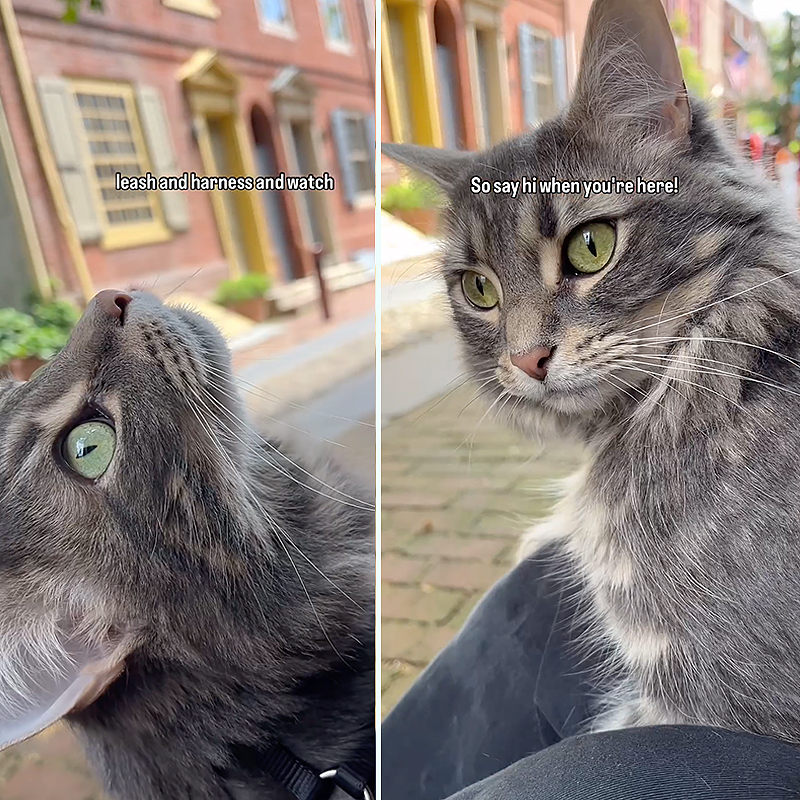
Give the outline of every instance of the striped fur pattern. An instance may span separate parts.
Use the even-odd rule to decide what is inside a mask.
[[[187,310],[169,309],[147,294],[135,293],[121,324],[90,305],[64,351],[29,382],[0,381],[0,675],[0,716],[29,701],[35,672],[46,682],[68,667],[75,650],[125,641],[124,672],[94,703],[67,716],[84,741],[110,795],[123,800],[248,800],[255,797],[283,800],[285,793],[258,774],[252,755],[276,740],[321,769],[348,759],[374,739],[374,516],[370,494],[332,464],[260,434],[249,424],[232,376],[227,348],[209,322]],[[118,446],[108,472],[93,483],[78,477],[64,466],[57,443],[76,421],[100,414],[114,422]]]
[[[800,744],[800,259],[800,229],[770,183],[742,160],[700,103],[691,99],[689,132],[682,133],[663,113],[677,93],[657,72],[659,56],[675,46],[667,32],[655,54],[638,48],[639,38],[626,36],[625,15],[663,13],[657,0],[597,0],[590,20],[577,91],[565,112],[530,132],[477,155],[437,153],[415,148],[387,148],[387,153],[437,180],[450,196],[442,261],[454,317],[469,368],[493,410],[527,434],[571,436],[586,445],[586,465],[568,481],[555,513],[528,534],[522,557],[549,541],[560,540],[587,592],[586,613],[592,617],[597,640],[614,651],[608,670],[615,686],[600,705],[593,729],[664,723],[695,723],[751,731]],[[536,176],[566,180],[679,178],[678,194],[500,196],[469,191],[473,174],[490,181]],[[610,265],[596,275],[568,277],[564,271],[564,239],[577,225],[596,219],[613,220],[618,235]],[[487,313],[467,303],[459,281],[464,270],[478,270],[499,286],[501,305]],[[555,348],[545,382],[534,381],[510,363],[510,355],[542,345]]]

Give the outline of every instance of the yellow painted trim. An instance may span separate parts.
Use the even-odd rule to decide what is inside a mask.
[[[392,0],[387,4],[398,10],[403,33],[403,40],[406,53],[407,73],[403,78],[413,90],[409,94],[412,117],[407,128],[413,142],[441,148],[443,140],[440,121],[434,65],[434,43],[428,19],[428,9],[423,3],[406,0]]]
[[[94,160],[88,146],[89,138],[82,128],[81,136],[84,146],[84,160],[91,168],[87,170],[95,200],[95,207],[102,232],[101,246],[103,250],[125,249],[163,242],[172,238],[172,233],[166,224],[158,192],[147,192],[149,205],[154,219],[138,223],[110,223],[106,213],[107,208],[102,196],[102,190],[94,168]],[[141,126],[134,89],[130,84],[98,80],[70,80],[72,94],[83,93],[124,98],[127,111],[126,116],[137,153],[131,160],[135,159],[141,170],[141,174],[154,173]],[[78,111],[79,119],[82,112]]]
[[[401,143],[405,141],[405,131],[410,128],[410,121],[403,120],[391,50],[391,41],[385,0],[382,4],[381,25],[381,69],[384,92],[391,129],[392,138],[394,142]]]
[[[70,211],[50,143],[30,69],[25,55],[23,42],[19,30],[11,0],[0,0],[0,13],[8,42],[14,67],[18,80],[44,174],[50,191],[59,221],[63,228],[67,246],[83,297],[87,302],[94,294],[94,287],[74,220]]]
[[[221,14],[221,10],[210,0],[162,0],[162,4],[166,7],[171,9],[212,19],[217,19]]]
[[[236,247],[233,240],[232,230],[223,198],[220,190],[212,190],[211,195],[212,204],[217,222],[217,226],[224,253],[229,265],[231,276],[238,279],[243,273],[243,265],[239,264]],[[216,174],[215,162],[210,135],[205,115],[197,113],[194,118],[194,123],[202,162],[207,175]]]
[[[208,73],[218,76],[234,90],[239,86],[238,76],[221,63],[217,52],[210,48],[202,48],[194,53],[176,72],[176,77],[178,81],[185,84],[189,87],[196,88],[204,84],[204,79]]]
[[[274,278],[277,274],[277,265],[267,224],[263,202],[259,192],[252,191],[244,194],[242,198],[250,204],[250,214],[244,220],[245,236],[249,243],[249,256],[251,265],[255,266],[257,271],[270,275]],[[257,175],[253,150],[245,123],[240,112],[234,118],[235,139],[243,174],[253,176]]]
[[[429,142],[433,147],[442,147],[443,143],[434,62],[434,40],[428,17],[428,8],[421,3],[415,9],[417,39],[419,48],[421,73],[419,77],[425,90],[419,97],[419,101],[427,117]]]
[[[103,250],[114,250],[132,248],[169,241],[172,237],[172,231],[161,223],[156,222],[145,225],[120,225],[110,229],[104,234],[101,246]]]
[[[0,101],[0,149],[5,156],[5,160],[28,253],[32,274],[38,295],[45,300],[52,300],[53,288],[46,266],[44,256],[35,226],[35,222],[16,154],[12,136],[1,100]]]
[[[222,120],[225,127],[226,146],[230,148],[231,163],[235,174],[243,176],[254,176],[256,172],[253,150],[238,100],[239,78],[220,61],[217,53],[209,48],[197,51],[178,71],[177,75],[183,84],[193,113],[202,163],[207,175],[218,174],[208,123],[210,117]],[[221,191],[214,190],[211,197],[224,254],[229,263],[232,277],[240,277],[246,269],[273,275],[278,267],[274,258],[262,200],[259,192],[233,193],[232,197],[239,217],[247,263],[240,265],[231,222]]]

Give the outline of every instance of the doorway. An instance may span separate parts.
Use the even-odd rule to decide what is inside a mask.
[[[265,214],[277,260],[280,274],[286,283],[298,278],[301,273],[296,266],[296,253],[292,241],[290,222],[286,204],[288,199],[285,189],[261,192]],[[276,177],[278,172],[273,142],[266,113],[256,104],[251,111],[251,123],[255,148],[256,167],[260,176],[267,177]]]
[[[310,127],[307,122],[296,121],[290,123],[291,140],[296,159],[296,170],[299,175],[318,174],[316,169]],[[311,191],[298,192],[298,196],[301,207],[300,211],[304,226],[308,246],[324,242],[324,232],[315,198],[318,193]]]
[[[458,69],[456,26],[452,12],[444,0],[438,0],[434,7],[433,19],[436,48],[436,62],[443,141],[444,146],[449,149],[458,149],[464,147],[464,130],[462,109],[460,100],[461,90]]]
[[[193,116],[193,129],[196,136],[204,172],[208,176],[242,177],[256,175],[255,159],[245,124],[240,112],[238,96],[238,79],[220,60],[215,51],[203,49],[196,52],[178,71],[178,76],[184,87]],[[210,194],[223,252],[233,278],[249,272],[273,273],[271,242],[261,200],[254,191],[212,190]]]

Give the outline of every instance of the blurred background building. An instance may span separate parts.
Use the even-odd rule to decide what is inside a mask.
[[[480,149],[495,144],[510,134],[519,133],[554,115],[565,103],[576,79],[585,26],[592,0],[383,0],[381,40],[382,62],[382,139],[453,148]],[[752,96],[772,92],[765,36],[747,0],[664,0],[691,88],[708,99],[740,131],[746,125],[745,105]],[[385,183],[394,181],[397,173],[385,160],[381,165]]]
[[[168,292],[192,276],[191,291],[209,294],[221,280],[249,273],[265,273],[278,291],[313,273],[312,244],[322,244],[325,266],[335,274],[365,273],[371,281],[374,268],[374,104],[375,71],[374,0],[224,0],[102,0],[100,9],[64,0],[1,0],[3,33],[0,59],[0,305],[20,305],[33,289],[46,298],[54,280],[65,294],[86,300],[101,288],[157,284],[160,292]],[[117,191],[114,175],[141,175],[149,171],[157,175],[265,175],[332,174],[336,190],[329,192]],[[64,20],[65,8],[80,8],[72,25]]]

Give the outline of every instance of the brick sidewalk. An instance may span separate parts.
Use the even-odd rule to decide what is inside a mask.
[[[467,385],[387,425],[382,435],[382,709],[385,716],[429,661],[450,641],[482,594],[513,565],[519,534],[537,517],[546,513],[552,502],[551,482],[570,473],[579,463],[577,451],[567,446],[549,445],[545,455],[538,444],[526,441],[488,416],[481,420],[487,408]]]

